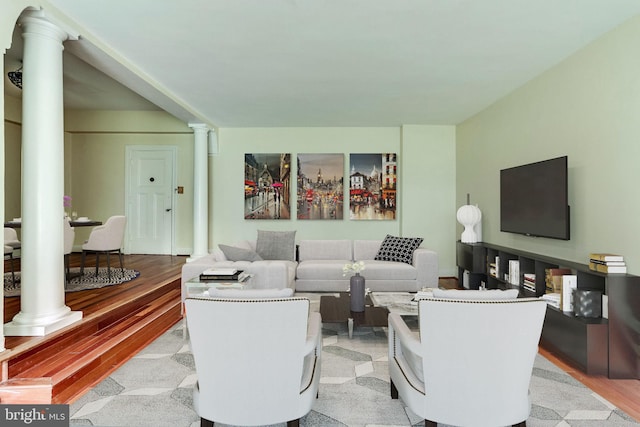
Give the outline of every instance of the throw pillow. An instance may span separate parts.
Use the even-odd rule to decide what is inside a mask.
[[[256,245],[256,253],[265,260],[282,260],[295,261],[295,235],[296,231],[284,231],[282,232],[258,230]]]
[[[498,300],[517,299],[519,291],[517,289],[501,290],[461,290],[451,289],[447,290],[439,289],[433,289],[433,298],[448,299],[473,300]]]
[[[423,240],[423,238],[404,238],[387,235],[383,241],[374,259],[376,260],[402,262],[412,264],[413,258],[413,252],[419,247]]]
[[[246,249],[227,245],[219,244],[218,246],[225,256],[227,260],[232,261],[250,261],[250,262],[263,260],[256,252]]]

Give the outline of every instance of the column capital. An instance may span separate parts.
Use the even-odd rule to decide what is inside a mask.
[[[194,132],[200,132],[205,131],[205,132],[210,130],[210,129],[206,124],[198,122],[189,122],[188,125],[188,127],[192,128]]]
[[[21,25],[23,34],[35,34],[53,39],[54,40],[62,42],[70,38],[71,35],[57,25],[49,21],[41,10],[30,10],[32,11],[27,11],[22,14],[18,21],[19,25]]]

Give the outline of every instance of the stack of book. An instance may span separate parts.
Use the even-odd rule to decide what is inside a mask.
[[[604,273],[627,273],[627,268],[623,256],[619,255],[604,253],[591,253],[590,256],[589,268],[592,270]]]
[[[219,268],[215,269],[208,269],[202,272],[199,277],[201,281],[223,282],[240,281],[244,280],[246,277],[242,270],[238,270],[234,268]]]
[[[541,298],[545,301],[547,302],[547,304],[558,309],[560,309],[561,303],[561,293],[557,293],[553,292],[555,293],[549,293],[543,294]]]
[[[495,262],[491,263],[489,263],[489,275],[496,278],[499,278],[498,266],[499,264],[499,256],[496,256],[495,258]]]
[[[562,276],[564,275],[571,274],[571,270],[566,268],[550,268],[545,270],[545,282],[546,292],[553,293],[560,293],[562,290]]]
[[[536,292],[536,279],[535,274],[531,273],[526,273],[522,276],[524,277],[523,283],[523,287],[527,290],[531,291],[532,292]]]

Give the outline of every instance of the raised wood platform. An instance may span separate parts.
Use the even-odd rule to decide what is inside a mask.
[[[140,276],[129,282],[100,289],[66,293],[66,303],[73,311],[83,311],[83,320],[44,337],[5,337],[6,352],[0,353],[3,380],[51,378],[52,390],[52,403],[71,403],[90,387],[94,386],[181,319],[180,308],[180,273],[186,257],[130,255],[125,257],[125,267],[140,271]],[[19,311],[20,297],[5,298],[4,322],[9,321]],[[80,257],[75,253],[71,259],[71,266],[79,265]],[[0,382],[0,395],[4,386]]]

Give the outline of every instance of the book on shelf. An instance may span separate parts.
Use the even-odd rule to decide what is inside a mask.
[[[592,259],[590,259],[590,264],[594,264],[610,266],[626,266],[626,263],[623,261],[603,261]]]
[[[509,278],[508,282],[515,285],[519,285],[520,273],[520,268],[519,270],[520,265],[518,260],[509,260],[509,275],[508,273]]]
[[[531,273],[524,273],[523,276],[523,287],[528,290],[534,292],[536,292],[536,278],[535,274]]]
[[[562,284],[562,276],[567,274],[571,274],[571,270],[567,268],[550,268],[545,270],[545,285],[547,292],[561,292]]]
[[[591,253],[589,257],[591,260],[604,261],[624,261],[624,257],[620,255],[607,253]]]
[[[627,273],[627,269],[626,265],[610,265],[590,262],[589,267],[591,270],[596,271],[603,273]]]
[[[561,304],[561,309],[565,312],[573,312],[573,292],[577,287],[577,275],[563,275],[562,278]]]

